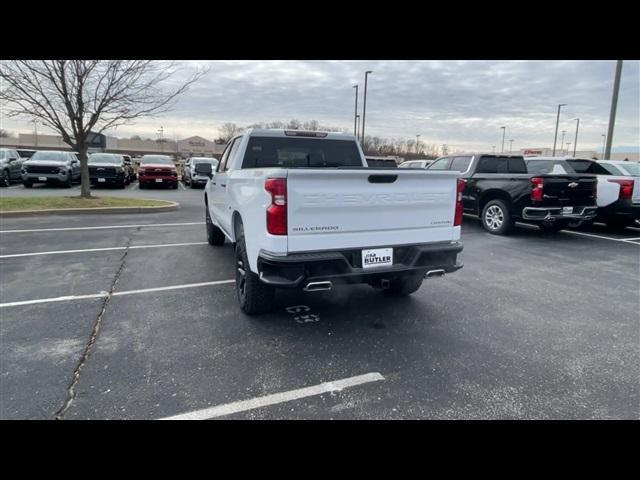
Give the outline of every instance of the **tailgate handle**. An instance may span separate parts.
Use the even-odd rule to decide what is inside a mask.
[[[367,180],[371,183],[392,183],[396,181],[397,177],[397,175],[389,175],[382,174],[378,175],[370,175]]]

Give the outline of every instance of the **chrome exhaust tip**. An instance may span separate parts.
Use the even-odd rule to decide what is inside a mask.
[[[310,282],[302,289],[305,291],[311,292],[312,291],[319,291],[330,290],[332,287],[332,282],[330,281],[322,281],[320,282]]]
[[[443,269],[438,269],[434,270],[430,270],[426,272],[425,277],[426,278],[437,276],[440,277],[445,275],[445,270]]]

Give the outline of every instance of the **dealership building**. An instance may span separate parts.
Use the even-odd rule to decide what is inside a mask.
[[[95,152],[100,151],[110,153],[128,154],[134,156],[149,154],[161,154],[170,155],[177,158],[188,158],[193,156],[214,157],[220,157],[225,146],[225,142],[213,141],[198,136],[194,136],[176,141],[167,140],[163,141],[135,139],[124,139],[106,135],[99,134],[91,136],[89,152]],[[13,137],[0,138],[0,146],[11,147],[18,149],[47,150],[72,150],[58,135],[28,134],[20,133],[17,138]]]

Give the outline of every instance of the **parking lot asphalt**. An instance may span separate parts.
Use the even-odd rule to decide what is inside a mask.
[[[235,298],[232,244],[217,248],[206,244],[201,190],[142,190],[133,185],[124,190],[104,189],[105,194],[171,199],[181,203],[179,211],[144,215],[88,215],[1,219],[0,233],[0,359],[0,419],[52,419],[62,410],[64,419],[154,419],[194,413],[198,418],[245,419],[623,419],[640,418],[640,229],[613,233],[598,224],[587,230],[546,234],[535,227],[521,225],[508,238],[486,234],[475,219],[465,218],[463,232],[465,268],[446,277],[426,280],[420,290],[408,298],[390,298],[367,286],[337,287],[329,292],[279,292],[273,313],[257,317],[242,315]],[[43,187],[27,190],[19,186],[1,190],[0,195],[69,194],[69,190]],[[91,348],[74,387],[75,396],[65,411],[74,374],[89,343]],[[94,343],[90,340],[97,323],[100,329]]]

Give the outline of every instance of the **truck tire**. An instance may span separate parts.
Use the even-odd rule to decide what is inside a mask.
[[[406,296],[411,294],[418,290],[421,286],[423,281],[423,275],[408,275],[391,281],[389,288],[384,290],[385,294],[396,296]]]
[[[23,184],[25,188],[32,188],[33,186],[33,185],[32,181],[26,180],[28,181],[23,181]]]
[[[241,227],[237,239],[235,253],[236,277],[236,293],[241,308],[243,312],[249,315],[264,313],[271,311],[273,307],[275,296],[275,289],[261,282],[258,276],[250,270],[243,232]]]
[[[215,225],[213,223],[209,213],[208,206],[205,206],[206,210],[206,227],[208,243],[211,245],[220,246],[224,244],[225,240],[225,236],[221,229]]]
[[[2,182],[1,181],[2,186],[9,187],[11,183],[11,179],[9,170],[5,170],[3,173]]]
[[[73,186],[73,179],[71,174],[70,173],[67,180],[64,184],[65,188],[72,188]]]
[[[508,207],[504,201],[499,199],[494,199],[487,202],[482,211],[481,219],[484,229],[490,233],[496,235],[507,235],[512,230],[514,222],[512,218]]]

